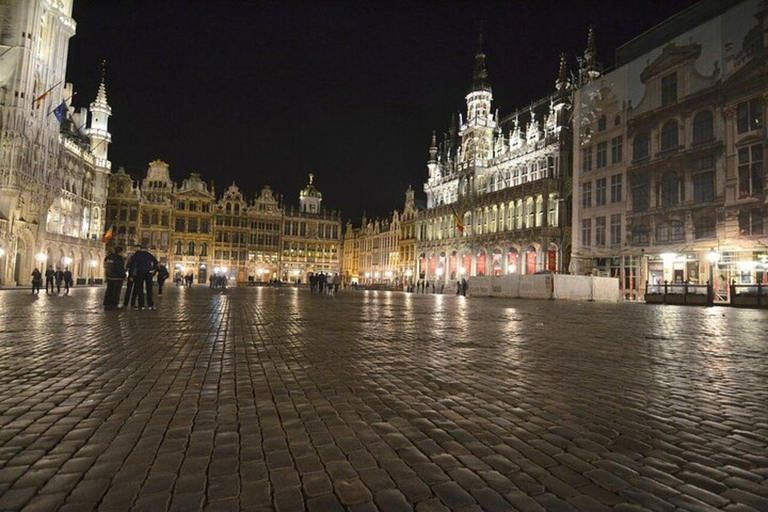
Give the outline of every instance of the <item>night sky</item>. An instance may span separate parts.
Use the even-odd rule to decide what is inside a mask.
[[[421,194],[431,130],[445,131],[453,111],[464,111],[464,95],[470,79],[481,19],[495,104],[503,115],[553,91],[560,52],[571,54],[570,65],[575,68],[574,55],[583,51],[589,24],[595,27],[600,60],[606,65],[612,64],[615,48],[694,2],[661,0],[626,3],[613,1],[553,2],[385,2],[296,2],[264,3],[253,1],[76,0],[73,16],[79,25],[70,45],[67,80],[75,83],[75,106],[84,106],[95,97],[102,59],[107,58],[107,93],[114,113],[109,125],[114,140],[109,153],[114,166],[138,173],[157,157],[170,163],[172,178],[179,181],[193,171],[216,183],[218,196],[234,179],[250,199],[266,183],[284,195],[289,203],[298,203],[298,192],[313,171],[326,208],[339,210],[357,224],[364,210],[371,215],[384,215],[401,206],[409,183]]]

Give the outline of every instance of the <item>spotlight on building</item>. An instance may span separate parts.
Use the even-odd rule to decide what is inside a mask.
[[[716,251],[714,249],[710,249],[710,250],[707,255],[707,259],[711,264],[715,264],[719,261],[720,257],[720,254]]]
[[[72,262],[72,258],[70,257],[64,257],[62,260],[62,261],[65,266],[69,266]]]
[[[97,265],[97,260],[93,259],[90,262],[91,267],[96,267]]]
[[[459,271],[458,269],[460,275],[464,275],[466,272],[465,268],[463,266],[459,268]]]
[[[664,262],[664,263],[668,264],[675,260],[677,258],[677,254],[675,253],[662,253],[661,252],[660,257]]]
[[[443,274],[444,272],[442,267],[436,269],[436,273],[437,277],[441,277]]]
[[[393,276],[393,272],[391,271],[386,271],[385,273],[385,277],[390,278],[394,277]]]
[[[4,255],[5,257],[5,250],[2,248],[0,248],[0,257],[1,259]]]
[[[36,255],[36,260],[40,263],[42,263],[48,259],[47,253],[41,252]]]
[[[413,273],[414,272],[410,269],[408,269],[405,271],[405,275],[408,277],[412,277]]]
[[[221,271],[226,274],[228,272],[228,268],[226,266],[222,266],[224,267],[221,267]]]

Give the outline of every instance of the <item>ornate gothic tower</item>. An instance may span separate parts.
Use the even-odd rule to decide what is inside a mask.
[[[111,107],[108,105],[105,84],[105,73],[103,70],[102,78],[95,101],[90,104],[91,121],[90,126],[87,132],[91,140],[91,151],[96,159],[95,162],[97,168],[108,170],[110,166],[108,159],[108,149],[111,142],[111,135],[108,129],[108,124],[109,118],[112,114]]]
[[[482,49],[483,39],[480,34],[479,49],[475,57],[475,63],[472,81],[466,96],[467,110],[466,122],[460,126],[459,133],[461,140],[461,155],[459,163],[459,171],[464,176],[459,191],[459,195],[468,195],[476,192],[484,186],[483,168],[487,166],[493,155],[493,137],[497,127],[497,120],[491,110],[493,95],[485,63],[486,56]],[[476,181],[477,176],[482,178]]]

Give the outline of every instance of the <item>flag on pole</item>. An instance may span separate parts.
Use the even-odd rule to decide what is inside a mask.
[[[51,91],[52,91],[62,82],[60,81],[50,88],[44,92],[34,100],[33,101],[33,105],[35,108],[39,108],[39,103],[45,99]]]
[[[53,113],[59,122],[60,123],[62,122],[66,114],[67,110],[66,101],[62,101],[60,105],[54,109]]]
[[[454,206],[451,206],[453,217],[454,222],[456,226],[456,227],[463,236],[465,227],[464,226],[460,218],[453,207]]]
[[[114,225],[110,225],[109,229],[107,231],[104,235],[102,239],[102,243],[107,243],[113,238],[114,234]]]

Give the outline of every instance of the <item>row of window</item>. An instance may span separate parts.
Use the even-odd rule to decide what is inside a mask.
[[[175,232],[180,233],[186,232],[189,233],[200,233],[205,234],[210,233],[211,226],[210,223],[210,219],[206,218],[199,219],[195,217],[186,218],[182,217],[176,217],[174,226]]]
[[[622,191],[623,181],[623,176],[619,174],[611,176],[610,189],[610,199],[612,204],[623,201]],[[606,177],[595,180],[595,206],[604,206],[607,202],[607,179]],[[586,182],[582,184],[582,208],[588,208],[592,206],[592,182]]]
[[[676,220],[671,220],[663,222],[659,222],[656,227],[654,243],[658,244],[677,243],[685,242],[686,238],[684,222]],[[716,221],[713,215],[704,215],[695,218],[693,222],[693,236],[694,240],[712,239],[716,237]],[[638,246],[648,245],[651,243],[650,236],[651,231],[648,225],[648,221],[645,219],[639,221],[632,227],[632,244]]]
[[[715,173],[714,168],[715,162],[713,154],[693,161],[692,174],[691,178],[693,183],[693,203],[701,203],[713,201],[716,196]],[[674,207],[686,200],[685,187],[685,176],[673,171],[664,172],[657,183],[655,192],[656,206],[665,208]],[[646,175],[635,176],[632,182],[632,211],[637,212],[647,211],[650,206],[650,183]]]
[[[608,141],[598,142],[595,146],[586,146],[582,148],[582,169],[584,172],[593,170],[593,152],[595,157],[594,162],[594,169],[600,169],[605,168],[608,164]],[[623,162],[623,136],[618,136],[611,139],[611,165]]]
[[[183,241],[176,241],[175,246],[175,255],[185,255],[193,256],[197,255],[196,252],[196,244],[192,241],[186,244],[186,253],[184,253],[185,245]],[[204,257],[208,256],[208,246],[207,242],[203,242],[200,247],[199,256]]]
[[[501,204],[470,212],[465,212],[463,218],[463,236],[476,235],[545,226],[558,227],[559,209],[559,201],[554,194],[549,197],[547,217],[545,222],[544,196],[529,197],[525,200],[520,199],[506,204]],[[433,240],[457,237],[460,233],[455,219],[451,214],[442,217],[418,223],[418,240]]]
[[[210,213],[211,209],[210,203],[201,203],[193,202],[177,201],[176,206],[177,210],[185,211],[190,211],[194,212],[196,211],[200,211],[204,213]]]
[[[606,215],[594,218],[594,244],[592,239],[593,229],[593,219],[583,219],[581,228],[582,230],[582,247],[589,247],[593,246],[600,247],[604,247],[608,242],[612,246],[620,245],[622,241],[622,221],[621,214],[614,214],[610,216],[610,238],[606,239],[607,221]]]

